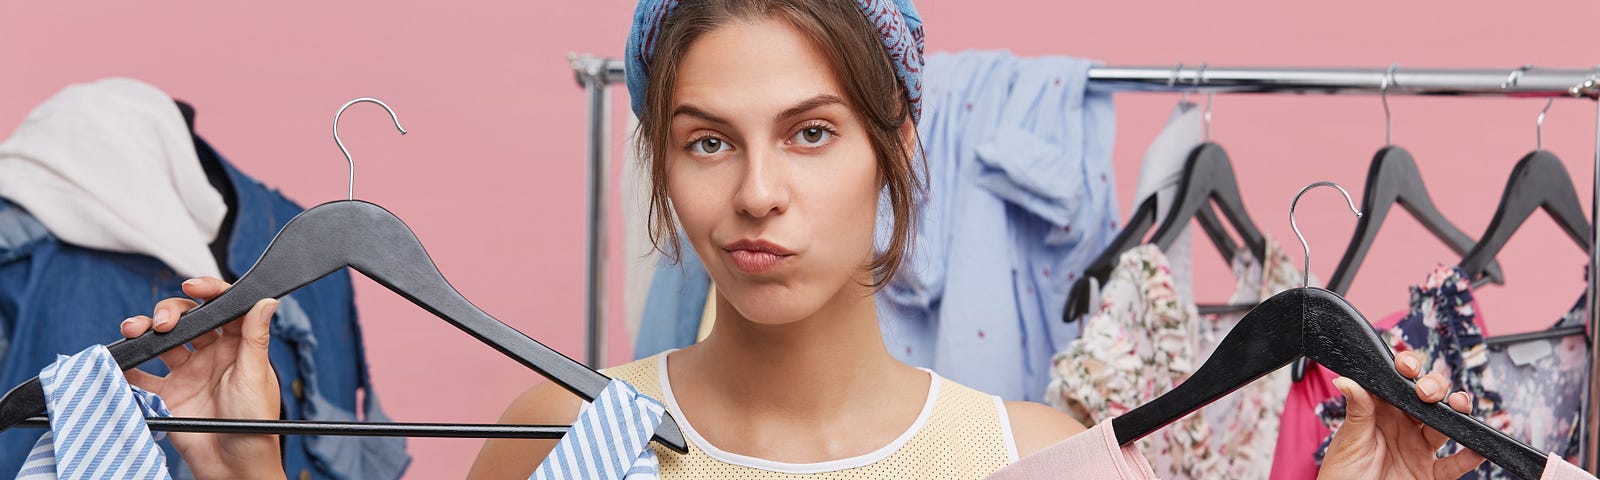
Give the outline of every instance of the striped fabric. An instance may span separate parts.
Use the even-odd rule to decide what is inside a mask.
[[[100,344],[71,356],[58,356],[56,362],[43,370],[39,377],[45,394],[51,429],[36,444],[16,478],[30,480],[65,479],[170,479],[164,455],[144,420],[145,416],[171,416],[159,397],[129,385],[111,354]]]
[[[573,426],[531,476],[529,480],[583,479],[606,480],[656,480],[658,469],[656,456],[648,444],[656,428],[662,423],[665,407],[654,399],[639,393],[634,387],[620,380],[613,380],[600,393],[592,404],[586,403]]]

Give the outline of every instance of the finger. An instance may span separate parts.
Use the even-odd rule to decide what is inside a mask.
[[[1458,412],[1470,414],[1472,410],[1471,405],[1470,394],[1463,392],[1456,392],[1449,395],[1448,400],[1448,404]],[[1451,439],[1431,427],[1423,426],[1423,433],[1428,445],[1432,447],[1436,450],[1442,446]]]
[[[1459,412],[1467,414],[1473,414],[1472,398],[1470,393],[1463,391],[1459,391],[1450,395],[1448,399],[1448,404],[1454,409]]]
[[[192,356],[192,351],[186,346],[180,345],[158,355],[158,358],[171,370],[175,370],[187,362]]]
[[[120,331],[125,338],[133,338],[137,337],[150,329],[154,321],[146,316],[140,315],[125,319],[120,326]]]
[[[1436,403],[1444,400],[1449,391],[1450,381],[1441,374],[1437,373],[1433,373],[1424,376],[1416,381],[1416,391],[1420,399],[1427,403]]]
[[[1396,368],[1399,373],[1407,378],[1416,379],[1422,372],[1420,355],[1412,351],[1407,351],[1396,354]]]
[[[246,316],[242,316],[222,325],[219,329],[224,336],[237,336],[242,334],[242,320],[248,316],[248,311]],[[276,309],[276,303],[274,303],[274,313]],[[259,299],[256,306],[259,306]],[[272,315],[269,314],[269,320]]]
[[[164,377],[157,376],[136,368],[125,371],[125,375],[129,383],[144,390],[159,394],[164,381]]]
[[[196,351],[203,349],[215,342],[223,336],[220,332],[214,330],[209,332],[204,333],[188,342]]]
[[[270,320],[278,305],[278,299],[261,299],[239,322],[241,331],[241,340],[238,344],[239,351],[236,357],[235,373],[248,383],[265,382],[272,373],[268,356],[268,349],[270,342]]]
[[[187,280],[182,284],[182,288],[186,295],[204,301],[209,301],[228,289],[231,285],[223,280],[212,277],[198,277]]]
[[[175,327],[181,315],[197,306],[196,302],[183,298],[170,298],[159,301],[156,305],[152,317],[154,324],[154,329],[159,332],[169,332]]]
[[[1346,397],[1346,420],[1335,435],[1335,442],[1341,437],[1358,441],[1368,438],[1374,434],[1376,426],[1375,418],[1376,402],[1369,392],[1365,390],[1354,381],[1344,377],[1339,377],[1334,380],[1334,386]]]
[[[1434,478],[1459,478],[1484,463],[1485,458],[1469,449],[1463,449],[1458,452],[1440,459],[1434,463]]]

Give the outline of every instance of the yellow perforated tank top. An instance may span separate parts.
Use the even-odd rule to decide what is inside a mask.
[[[642,393],[662,401],[680,425],[688,441],[688,454],[679,454],[654,443],[650,444],[659,457],[661,480],[688,479],[773,480],[808,479],[855,480],[864,479],[907,480],[980,479],[1014,461],[1017,454],[1003,400],[998,397],[985,394],[928,372],[933,377],[927,402],[913,425],[893,442],[873,452],[861,456],[819,463],[783,463],[726,452],[707,442],[684,417],[673,396],[666,368],[666,358],[670,351],[606,370],[607,375],[628,382]]]

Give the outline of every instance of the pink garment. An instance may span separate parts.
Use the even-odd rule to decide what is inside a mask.
[[[1558,455],[1550,454],[1546,466],[1539,480],[1593,480],[1597,478],[1580,468],[1568,463]]]
[[[1332,431],[1315,414],[1315,408],[1326,400],[1341,395],[1331,381],[1339,376],[1314,362],[1308,362],[1304,378],[1292,385],[1285,402],[1284,412],[1280,422],[1279,433],[1270,478],[1277,480],[1302,479],[1316,478],[1319,470],[1313,456],[1321,443]]]
[[[1295,480],[1316,478],[1319,471],[1314,456],[1322,441],[1332,432],[1316,414],[1314,409],[1325,401],[1343,395],[1333,386],[1333,379],[1339,375],[1313,362],[1308,362],[1304,377],[1291,385],[1280,422],[1277,441],[1270,478],[1274,480]],[[1374,324],[1380,331],[1392,328],[1407,316],[1409,310],[1401,310],[1385,317]],[[1487,337],[1484,315],[1475,300],[1472,307],[1477,314],[1475,321]]]
[[[1002,468],[989,476],[988,480],[1012,480],[1078,478],[1140,480],[1157,478],[1144,456],[1134,444],[1123,448],[1117,444],[1114,429],[1110,426],[1114,419],[1108,419],[1089,429]],[[1578,477],[1556,477],[1561,479]]]

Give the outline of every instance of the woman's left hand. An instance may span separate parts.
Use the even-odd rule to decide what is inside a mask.
[[[1485,458],[1466,449],[1439,459],[1435,453],[1450,439],[1434,429],[1412,418],[1387,402],[1374,396],[1350,379],[1340,377],[1334,383],[1347,399],[1347,418],[1333,438],[1325,456],[1318,479],[1456,479],[1481,464]],[[1432,373],[1417,380],[1417,396],[1425,402],[1434,403],[1445,399],[1449,393],[1449,404],[1455,410],[1465,413],[1471,412],[1471,396],[1464,392],[1450,393],[1450,381],[1442,374]],[[1404,376],[1415,379],[1421,374],[1421,357],[1414,352],[1402,352],[1396,356],[1396,369]]]

